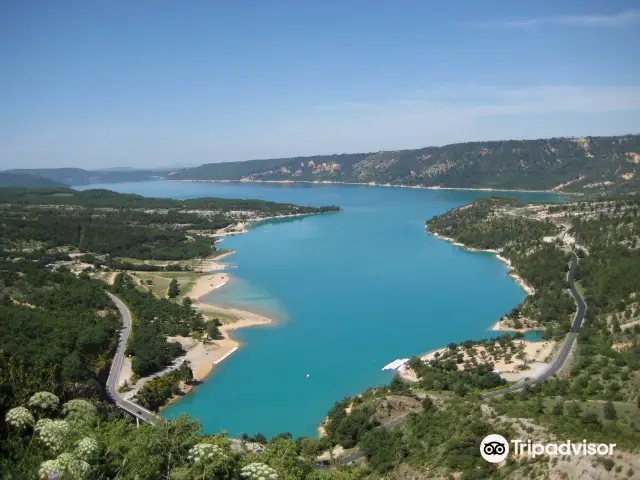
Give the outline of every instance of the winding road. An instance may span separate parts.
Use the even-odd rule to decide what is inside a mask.
[[[109,396],[118,407],[126,411],[132,415],[145,422],[153,424],[157,419],[156,415],[124,397],[118,390],[118,383],[123,365],[125,355],[125,351],[128,339],[131,332],[132,324],[131,314],[126,305],[117,297],[108,291],[107,294],[120,312],[122,319],[123,326],[119,334],[119,338],[117,348],[109,373],[106,384],[107,392]]]
[[[577,304],[577,308],[572,325],[557,355],[549,367],[533,378],[524,381],[512,386],[497,391],[486,393],[480,397],[486,399],[494,398],[509,393],[515,392],[542,381],[547,380],[556,374],[565,364],[575,343],[587,309],[587,305],[575,288],[575,270],[578,260],[576,254],[572,251],[572,257],[567,278],[570,292]]]
[[[110,370],[106,385],[108,395],[117,406],[142,421],[151,424],[157,423],[160,417],[154,413],[146,409],[126,398],[118,391],[118,382],[122,370],[127,342],[131,332],[132,324],[131,314],[127,306],[117,297],[108,291],[107,294],[120,312],[122,319],[123,326],[120,331],[117,349]],[[257,453],[261,453],[264,447],[263,445],[231,438],[231,449],[238,452],[247,451]]]

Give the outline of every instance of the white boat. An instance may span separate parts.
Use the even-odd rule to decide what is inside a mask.
[[[408,358],[403,358],[405,359],[397,359],[383,367],[382,370],[397,370],[404,366],[409,360]]]

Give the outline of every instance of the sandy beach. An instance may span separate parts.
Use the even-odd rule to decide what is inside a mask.
[[[410,185],[370,182],[340,182],[325,180],[262,180],[248,179],[244,178],[239,180],[212,180],[208,179],[198,180],[193,179],[177,180],[168,178],[164,181],[173,182],[198,183],[265,183],[284,184],[299,183],[318,184],[341,185],[357,185],[377,187],[418,189],[431,190],[449,190],[497,192],[519,192],[542,193],[551,193],[563,195],[581,195],[580,193],[568,192],[563,192],[556,190],[535,190],[513,189],[496,189],[487,187],[483,188],[473,188],[469,187],[465,188],[453,187]]]
[[[500,373],[507,381],[515,381],[531,376],[533,372],[546,368],[549,364],[545,362],[555,349],[556,342],[550,341],[533,342],[524,340],[514,340],[515,345],[523,345],[524,355],[524,360],[519,359],[514,355],[510,362],[506,362],[504,358],[494,359],[484,346],[476,344],[473,348],[477,359],[485,359],[490,362],[494,363],[494,369]],[[448,346],[428,352],[420,357],[425,362],[431,361],[444,352],[448,350]],[[400,375],[404,378],[410,381],[417,381],[418,379],[415,373],[410,368],[406,368],[400,371]],[[470,357],[466,349],[460,348],[459,350],[463,355],[463,360],[468,361]],[[464,369],[464,362],[457,365],[459,370]],[[523,369],[525,362],[529,368]]]
[[[214,290],[222,287],[229,281],[230,275],[225,272],[217,272],[228,267],[218,262],[236,252],[228,252],[220,256],[205,260],[198,266],[198,270],[209,272],[198,279],[188,295],[194,307],[200,310],[206,317],[213,318],[217,314],[227,319],[232,318],[236,320],[222,325],[219,329],[224,338],[204,341],[197,341],[191,337],[169,337],[168,341],[178,341],[188,353],[184,357],[180,357],[177,361],[186,360],[190,362],[195,380],[201,381],[210,374],[214,367],[228,357],[240,347],[240,343],[231,338],[230,332],[238,329],[266,325],[273,323],[272,319],[256,313],[236,308],[223,307],[203,302],[202,298]]]
[[[202,297],[223,286],[229,281],[230,275],[225,271],[229,266],[219,262],[223,259],[235,253],[231,251],[218,256],[203,260],[194,271],[204,273],[197,280],[187,295],[192,301],[192,306],[204,314],[205,319],[213,319],[218,315],[224,320],[228,322],[219,327],[222,338],[198,340],[192,337],[176,336],[167,337],[168,341],[180,343],[186,352],[186,354],[174,360],[173,365],[178,365],[185,361],[189,362],[193,372],[194,380],[202,381],[211,373],[215,366],[223,361],[240,348],[241,344],[231,337],[231,332],[238,329],[266,325],[273,323],[272,319],[256,313],[236,308],[218,306],[203,302]],[[119,380],[119,385],[129,382],[132,375],[131,362],[130,358],[125,357]],[[191,385],[182,384],[180,394],[173,397],[167,404],[172,403],[193,389]],[[135,384],[129,394],[131,396],[149,378],[145,377]]]
[[[505,321],[501,319],[496,322],[490,329],[492,331],[511,332],[518,333],[522,333],[538,331],[544,331],[544,328],[538,327],[530,327],[516,328],[508,326]]]

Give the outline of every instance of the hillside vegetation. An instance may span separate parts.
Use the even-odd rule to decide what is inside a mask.
[[[595,193],[605,191],[629,192],[637,191],[640,180],[640,134],[611,137],[559,138],[532,140],[518,140],[464,143],[410,150],[258,160],[243,162],[212,163],[171,173],[167,178],[171,180],[316,181],[348,182],[433,187],[549,190]]]
[[[215,251],[211,235],[216,231],[242,221],[279,215],[294,215],[338,211],[338,207],[308,207],[257,200],[244,200],[209,198],[181,200],[142,197],[138,195],[116,193],[108,190],[94,190],[76,191],[69,188],[0,188],[0,247],[9,250],[71,246],[83,252],[141,259],[178,260],[207,257]]]
[[[0,172],[0,187],[11,186],[34,187],[61,187],[65,184],[50,179],[33,174],[23,173],[16,173]]]

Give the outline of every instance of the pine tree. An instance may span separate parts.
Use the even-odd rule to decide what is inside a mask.
[[[180,290],[179,289],[179,285],[176,279],[172,279],[169,285],[168,290],[168,297],[171,298],[176,298],[179,294]]]
[[[604,418],[607,420],[616,420],[617,418],[617,413],[613,404],[610,400],[605,403],[604,410]]]

